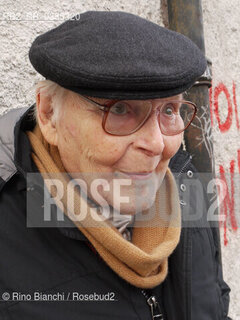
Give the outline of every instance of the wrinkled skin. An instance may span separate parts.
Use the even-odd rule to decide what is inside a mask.
[[[51,99],[39,94],[37,99],[38,113],[38,121],[42,132],[45,138],[48,142],[57,146],[59,150],[62,161],[66,171],[70,173],[73,178],[84,178],[88,189],[87,191],[89,196],[99,203],[107,203],[125,214],[134,214],[139,210],[137,206],[141,201],[141,209],[144,210],[148,209],[154,201],[158,189],[164,177],[170,160],[180,147],[183,135],[182,133],[174,136],[166,136],[161,133],[156,114],[152,114],[145,124],[136,132],[126,136],[114,136],[105,132],[102,127],[102,120],[103,112],[93,105],[81,99],[79,95],[68,91],[66,100],[60,111],[59,116],[55,124],[51,119],[53,112],[51,109]],[[96,193],[90,190],[91,185],[94,178],[104,178],[108,183],[110,187],[110,191],[104,190],[104,186],[98,186],[99,199],[96,199]],[[129,185],[121,185],[121,197],[127,196],[129,201],[126,203],[121,199],[116,187],[116,178],[128,179]],[[176,96],[163,99],[154,99],[152,101],[154,110],[159,106],[162,100],[181,99],[181,95]],[[137,176],[133,177],[125,174],[122,172],[133,173],[153,172],[148,178],[137,178],[142,176]],[[98,103],[104,103],[108,99],[90,98]]]

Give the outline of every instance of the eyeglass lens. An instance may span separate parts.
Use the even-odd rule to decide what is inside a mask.
[[[126,135],[134,132],[140,128],[145,122],[148,118],[151,112],[152,108],[152,103],[149,101],[144,101],[134,100],[126,101],[122,100],[113,104],[108,111],[107,115],[105,120],[104,127],[106,131],[112,134],[121,135]],[[191,122],[194,115],[195,109],[191,103],[183,101],[175,100],[177,101],[166,101],[162,103],[158,109],[158,119],[160,128],[162,133],[166,135],[172,135],[177,134],[183,131],[189,124]]]

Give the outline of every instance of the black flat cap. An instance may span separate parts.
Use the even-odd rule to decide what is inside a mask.
[[[53,29],[37,37],[30,48],[29,55],[30,60],[35,69],[46,78],[53,81],[66,88],[81,94],[85,94],[89,96],[112,99],[149,99],[173,96],[183,92],[192,86],[198,77],[202,75],[207,67],[204,55],[192,41],[183,35],[169,30],[138,16],[129,13],[116,11],[89,11],[76,16]]]

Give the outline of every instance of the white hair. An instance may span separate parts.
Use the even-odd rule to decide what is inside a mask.
[[[55,123],[59,115],[60,111],[60,110],[65,101],[66,95],[67,97],[68,90],[62,87],[56,83],[50,80],[43,80],[38,82],[35,86],[36,96],[37,98],[38,93],[42,94],[45,96],[49,96],[51,99],[51,104],[53,111],[52,121]],[[34,117],[37,122],[37,106],[34,110]]]

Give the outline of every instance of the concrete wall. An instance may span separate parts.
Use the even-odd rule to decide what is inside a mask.
[[[229,202],[226,196],[227,210],[222,212],[227,218],[226,225],[222,224],[221,233],[224,275],[225,279],[229,284],[232,290],[231,295],[230,314],[233,319],[240,319],[240,291],[239,286],[240,262],[240,232],[239,228],[240,196],[239,182],[240,166],[240,77],[239,69],[240,63],[240,24],[239,20],[240,14],[239,0],[226,1],[222,0],[202,0],[205,35],[206,55],[213,61],[213,86],[210,92],[210,105],[212,113],[212,123],[216,168],[217,176],[226,177],[229,195]]]
[[[239,202],[240,195],[238,182],[240,170],[240,141],[239,137],[240,109],[240,75],[239,71],[240,53],[239,45],[240,39],[240,27],[239,23],[240,11],[237,0],[226,1],[222,0],[202,0],[206,45],[206,53],[213,63],[213,86],[210,92],[210,105],[211,109],[216,171],[226,177],[229,194],[229,202],[225,213],[227,220],[225,227],[221,228],[221,234],[224,274],[226,280],[232,289],[229,315],[234,319],[240,319],[240,295],[238,274],[240,274],[240,253],[239,244],[240,234],[237,221],[240,207]],[[0,88],[0,114],[10,109],[30,105],[34,102],[34,94],[33,85],[42,78],[33,69],[28,59],[28,49],[36,36],[60,24],[62,18],[66,19],[87,10],[122,10],[137,14],[161,25],[166,24],[166,8],[163,1],[157,0],[104,0],[100,2],[96,0],[81,1],[77,0],[47,1],[26,0],[16,1],[0,0]],[[234,179],[232,185],[230,180],[231,174]]]

